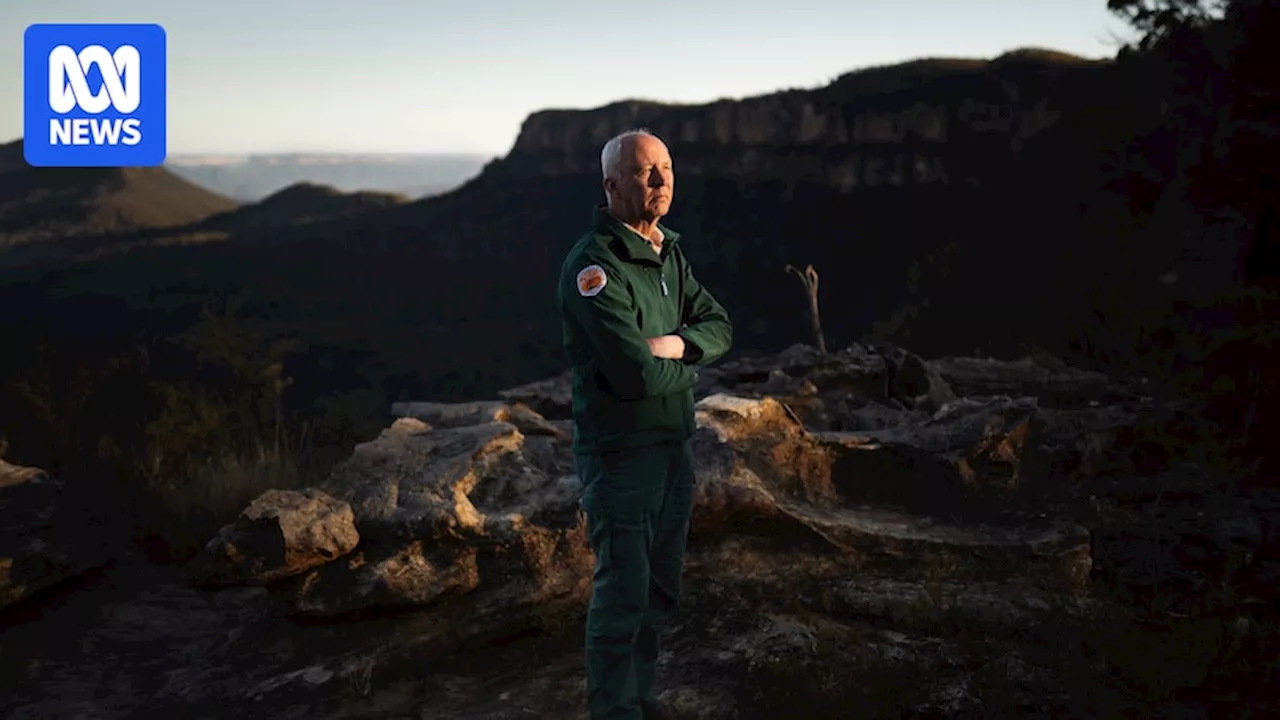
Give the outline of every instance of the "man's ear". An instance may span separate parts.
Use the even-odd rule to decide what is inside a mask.
[[[607,194],[611,196],[616,193],[616,182],[612,178],[606,177],[602,181],[602,185]]]

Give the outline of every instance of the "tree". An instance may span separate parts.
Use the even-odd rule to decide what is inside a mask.
[[[1145,50],[1153,47],[1187,29],[1200,28],[1223,18],[1230,4],[1230,0],[1108,0],[1107,6],[1110,11],[1124,20],[1142,35],[1137,44],[1138,48]]]

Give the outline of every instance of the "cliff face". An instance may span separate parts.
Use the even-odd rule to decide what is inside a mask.
[[[739,336],[747,347],[774,347],[806,338],[803,294],[782,268],[815,264],[824,277],[821,304],[839,314],[824,324],[835,343],[853,342],[880,323],[894,334],[925,327],[910,339],[931,352],[957,352],[1017,342],[1021,329],[980,339],[973,332],[991,329],[984,317],[1000,313],[1011,326],[1042,324],[1044,317],[1013,317],[1061,290],[1043,277],[1055,268],[1035,257],[1047,245],[1069,245],[1090,234],[1087,205],[1109,195],[1101,186],[1106,155],[1115,137],[1159,118],[1157,95],[1141,92],[1139,79],[1109,63],[1034,52],[1018,52],[989,61],[929,60],[850,73],[821,88],[688,107],[630,100],[587,111],[549,110],[528,117],[509,156],[488,166],[471,192],[509,197],[489,211],[474,243],[446,240],[450,248],[482,247],[492,259],[518,252],[524,267],[553,275],[563,248],[581,228],[589,205],[599,201],[599,150],[609,137],[628,128],[647,127],[669,143],[677,168],[676,199],[668,222],[688,237],[687,249],[704,279],[743,322]],[[526,228],[548,228],[545,249],[529,247],[529,231],[519,243],[491,231],[507,212],[540,214],[519,223]],[[964,315],[920,316],[930,286],[963,269],[966,287],[947,289],[958,296],[931,299]],[[1009,308],[1009,294],[1032,293],[1024,308]],[[521,196],[537,211],[514,208]]]
[[[501,165],[519,175],[597,174],[600,148],[614,133],[633,127],[647,127],[670,144],[679,175],[731,178],[744,181],[776,180],[821,182],[847,193],[861,188],[975,185],[994,178],[1002,163],[1017,156],[1023,145],[1057,123],[1064,113],[1079,111],[1088,84],[1096,81],[1105,64],[1073,60],[1006,57],[989,62],[932,60],[847,74],[826,87],[809,91],[790,91],[736,101],[724,100],[704,105],[678,106],[636,101],[621,102],[589,111],[549,110],[528,117],[508,158]]]

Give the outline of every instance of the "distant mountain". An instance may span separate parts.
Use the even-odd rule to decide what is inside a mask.
[[[0,247],[35,241],[187,226],[238,206],[234,200],[201,187],[162,168],[33,168],[24,160],[22,140],[0,145]]]
[[[200,224],[200,229],[214,229],[231,231],[335,221],[341,219],[349,219],[408,203],[411,199],[401,194],[364,191],[347,193],[327,185],[311,183],[298,183],[277,192],[258,202],[245,204],[233,210],[213,217]]]
[[[400,194],[415,198],[436,194],[455,188],[475,176],[491,157],[471,154],[321,154],[195,155],[170,155],[166,165],[174,173],[215,191],[246,202],[255,202],[292,185],[303,183],[327,185],[345,192],[372,191]]]

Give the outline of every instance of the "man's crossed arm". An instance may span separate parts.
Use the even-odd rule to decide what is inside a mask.
[[[638,328],[628,292],[621,283],[616,282],[616,271],[602,264],[593,264],[566,278],[562,299],[567,314],[574,319],[593,348],[597,367],[620,400],[634,400],[690,389],[697,382],[693,368],[676,357],[665,357],[674,353],[669,341],[660,341],[662,356],[655,354],[653,343],[661,338],[645,339]],[[614,272],[615,282],[610,281],[610,272]]]
[[[693,365],[707,365],[723,357],[731,349],[733,337],[733,327],[726,310],[695,277],[686,258],[680,253],[683,296],[683,309],[682,326],[675,335],[679,342],[665,340],[657,347],[664,353],[680,352],[674,358]]]
[[[682,327],[673,334],[652,338],[643,338],[636,324],[625,289],[618,284],[609,282],[608,271],[603,265],[591,265],[580,271],[566,300],[566,310],[576,319],[595,348],[601,370],[621,399],[631,399],[664,394],[692,387],[696,379],[693,366],[709,364],[727,353],[732,343],[732,327],[726,311],[694,278],[686,262],[682,262],[683,310]]]
[[[682,328],[675,333],[645,340],[654,357],[681,361],[692,365],[705,365],[715,361],[727,353],[732,344],[733,330],[727,311],[694,276],[686,259],[680,258],[682,268],[683,308]]]

